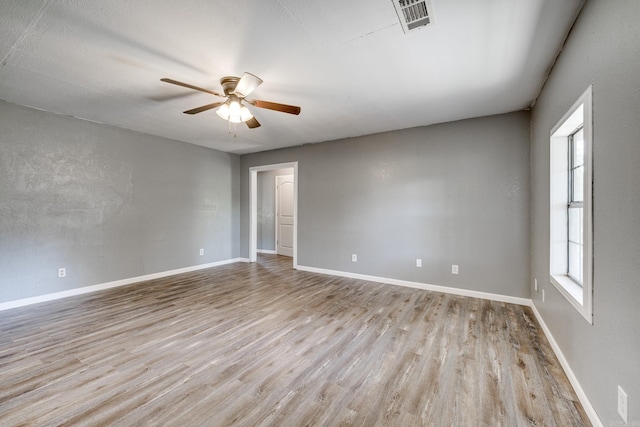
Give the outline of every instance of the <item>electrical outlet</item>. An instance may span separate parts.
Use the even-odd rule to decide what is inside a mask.
[[[422,259],[416,259],[416,267],[422,267]]]
[[[202,247],[199,251],[199,255],[202,256],[204,255],[204,250]]]
[[[622,388],[618,384],[618,402],[617,409],[619,414],[622,418],[626,424],[628,421],[628,396]]]
[[[451,269],[451,273],[454,274],[459,274],[459,266],[457,265],[452,265]]]
[[[66,277],[66,268],[59,268],[58,271],[58,277],[61,278]]]
[[[534,278],[534,289],[537,293],[538,291],[538,286],[537,279]]]
[[[357,254],[352,254],[351,257],[352,262],[357,262]]]
[[[542,301],[544,304],[545,300],[545,290],[543,289],[541,290],[542,296]]]

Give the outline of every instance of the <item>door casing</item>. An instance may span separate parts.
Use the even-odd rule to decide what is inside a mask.
[[[256,262],[257,258],[257,173],[259,172],[289,168],[293,168],[294,184],[294,195],[293,193],[294,204],[293,208],[294,212],[293,245],[293,268],[297,269],[298,227],[298,161],[292,162],[250,167],[249,170],[249,205],[250,209],[249,228],[249,262]]]

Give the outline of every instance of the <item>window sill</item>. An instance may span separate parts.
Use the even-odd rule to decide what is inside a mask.
[[[584,303],[584,291],[582,287],[565,275],[550,275],[550,281],[559,291],[590,324],[592,321],[585,308]]]

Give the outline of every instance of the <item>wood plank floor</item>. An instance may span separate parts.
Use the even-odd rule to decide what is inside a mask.
[[[0,426],[48,425],[303,426],[580,426],[591,425],[530,309],[521,306],[291,270],[290,258],[262,254],[256,264],[238,263],[66,299],[0,312]]]

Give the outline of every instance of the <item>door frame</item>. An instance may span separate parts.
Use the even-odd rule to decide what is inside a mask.
[[[293,208],[294,212],[293,245],[293,268],[297,269],[297,254],[298,208],[298,161],[292,162],[250,167],[249,170],[250,215],[249,234],[249,262],[256,262],[257,258],[257,173],[259,172],[289,168],[293,168],[294,186],[294,204]]]

